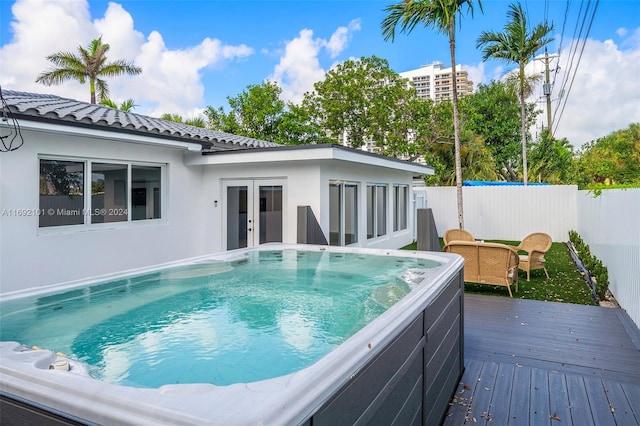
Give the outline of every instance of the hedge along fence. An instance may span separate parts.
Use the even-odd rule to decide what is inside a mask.
[[[589,245],[585,243],[576,231],[572,230],[569,233],[569,241],[568,246],[571,253],[576,255],[574,260],[577,260],[578,268],[583,269],[584,277],[591,289],[594,299],[596,303],[607,298],[606,294],[609,286],[608,273],[607,267],[591,253]]]

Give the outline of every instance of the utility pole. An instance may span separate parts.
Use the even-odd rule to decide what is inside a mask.
[[[543,85],[543,93],[546,97],[547,118],[549,137],[552,138],[552,128],[551,97],[551,84],[549,78],[549,57],[546,47],[545,49],[545,81]]]

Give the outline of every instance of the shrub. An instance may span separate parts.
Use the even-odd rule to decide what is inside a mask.
[[[591,253],[589,246],[585,243],[576,231],[571,230],[569,233],[569,239],[575,248],[579,259],[589,273],[589,275],[595,279],[595,292],[599,299],[601,300],[605,299],[609,284],[607,267]]]

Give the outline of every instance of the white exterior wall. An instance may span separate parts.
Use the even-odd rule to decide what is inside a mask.
[[[199,229],[203,216],[199,191],[202,186],[202,167],[184,167],[184,150],[133,144],[83,136],[63,135],[23,129],[24,144],[19,150],[0,154],[0,210],[4,213],[0,218],[0,292],[5,293],[30,288],[36,288],[165,262],[203,254],[203,236]],[[37,215],[19,216],[11,213],[15,209],[34,211],[39,208],[39,155],[56,155],[69,158],[115,160],[166,164],[166,179],[162,189],[163,219],[159,221],[141,221],[91,225],[82,228],[66,226],[39,228]]]
[[[411,189],[412,185],[412,174],[379,167],[371,167],[359,164],[352,164],[340,161],[322,169],[321,188],[321,216],[318,220],[327,238],[329,237],[329,181],[339,181],[358,183],[358,243],[352,246],[372,248],[391,249],[400,248],[413,242],[414,210],[411,203],[412,197]],[[367,222],[366,199],[366,187],[368,183],[375,184],[387,184],[387,234],[376,238],[367,239],[366,226]],[[408,208],[407,229],[393,233],[393,184],[408,185]]]
[[[636,324],[640,326],[640,188],[623,190],[617,189],[605,190],[597,197],[587,191],[578,191],[578,224],[576,230],[585,243],[589,245],[593,255],[600,259],[608,269],[609,287],[615,298]]]
[[[409,204],[406,230],[393,233],[393,184],[403,184],[411,188],[413,172],[387,168],[388,161],[372,157],[369,164],[335,159],[314,159],[304,150],[274,152],[263,155],[258,151],[224,157],[220,163],[207,163],[200,152],[188,152],[182,148],[147,145],[107,139],[102,135],[59,134],[51,130],[23,130],[25,144],[19,150],[0,155],[0,211],[4,212],[0,219],[0,294],[67,283],[226,250],[224,183],[233,180],[264,180],[283,185],[283,243],[297,243],[297,206],[310,206],[329,239],[329,182],[339,180],[357,183],[359,188],[358,223],[358,242],[353,246],[392,249],[399,248],[413,241],[413,210]],[[74,160],[96,160],[100,162],[125,162],[164,165],[165,172],[162,188],[162,219],[83,225],[40,227],[37,214],[25,215],[10,214],[14,211],[37,211],[39,207],[39,160],[40,156]],[[388,186],[387,235],[366,240],[366,183],[382,183]]]
[[[317,216],[320,208],[317,188],[319,187],[319,171],[317,166],[292,163],[290,164],[248,164],[244,166],[236,164],[232,165],[204,165],[204,189],[201,195],[206,213],[207,220],[203,227],[205,239],[206,252],[218,252],[227,249],[223,246],[224,236],[223,221],[225,202],[224,204],[223,183],[232,180],[278,180],[283,182],[283,243],[296,243],[297,237],[297,205],[310,205]]]
[[[207,218],[203,227],[205,238],[205,251],[210,252],[224,251],[223,224],[224,206],[222,202],[224,181],[244,179],[266,180],[281,179],[284,185],[283,204],[283,243],[297,243],[297,206],[310,206],[328,241],[329,238],[329,183],[335,181],[352,182],[358,184],[358,223],[358,243],[352,246],[375,248],[399,248],[413,241],[413,211],[410,200],[409,208],[408,229],[393,233],[392,197],[393,184],[401,184],[409,186],[409,197],[411,197],[411,186],[412,178],[410,173],[395,171],[386,168],[360,165],[341,161],[319,160],[315,161],[292,161],[276,163],[250,163],[243,165],[206,165],[204,173],[204,190],[201,196]],[[387,235],[367,240],[366,235],[366,194],[365,189],[367,183],[380,183],[388,185]],[[219,207],[213,207],[217,199]]]
[[[555,242],[568,241],[568,232],[577,228],[576,210],[577,206],[577,187],[572,185],[563,186],[555,185],[553,186],[497,186],[463,187],[464,228],[473,234],[476,239],[494,239],[520,241],[529,233],[542,232],[549,234]],[[456,187],[427,187],[413,189],[417,192],[424,191],[427,207],[432,209],[437,230],[440,238],[447,229],[458,228]]]

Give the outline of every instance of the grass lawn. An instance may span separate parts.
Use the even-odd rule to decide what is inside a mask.
[[[589,287],[581,276],[570,255],[567,246],[563,243],[553,243],[551,248],[545,255],[546,267],[551,278],[547,279],[542,269],[531,271],[531,281],[526,281],[526,271],[519,270],[518,291],[514,292],[516,286],[511,286],[515,298],[530,299],[590,305],[594,304]],[[504,287],[469,283],[465,283],[465,292],[509,297],[508,290]],[[519,242],[509,241],[490,241],[516,246]],[[409,250],[416,250],[418,244],[414,243],[402,248]]]

